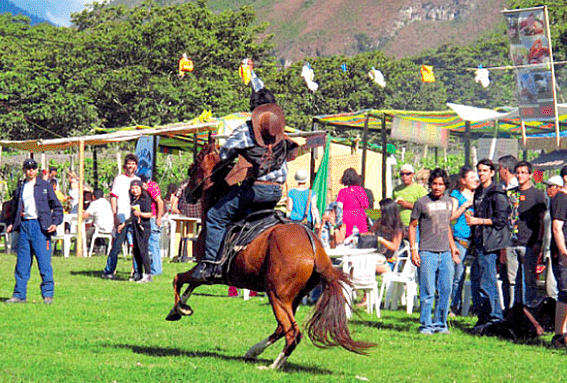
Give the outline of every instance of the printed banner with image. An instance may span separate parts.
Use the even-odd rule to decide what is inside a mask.
[[[430,124],[420,121],[407,120],[396,117],[393,118],[391,133],[391,138],[411,142],[437,147],[447,147],[448,144],[449,130],[445,129],[433,124]]]
[[[537,120],[554,120],[556,113],[556,99],[553,85],[552,54],[550,38],[547,34],[548,28],[545,7],[525,9],[503,12],[507,22],[510,45],[510,54],[513,64],[518,67],[516,71],[517,94],[520,116],[524,121]]]

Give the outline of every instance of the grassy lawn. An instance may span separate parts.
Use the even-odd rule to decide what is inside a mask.
[[[324,350],[314,347],[306,337],[280,372],[261,371],[256,367],[269,365],[282,349],[282,340],[267,350],[257,363],[244,363],[243,356],[250,346],[269,335],[275,328],[275,321],[266,297],[258,297],[246,302],[237,298],[227,298],[227,286],[201,287],[189,301],[196,313],[177,322],[168,322],[164,320],[172,305],[171,281],[174,275],[189,268],[184,264],[164,264],[164,273],[151,284],[135,284],[127,281],[131,261],[119,258],[118,281],[102,280],[99,276],[106,260],[105,256],[82,259],[55,257],[53,261],[56,284],[54,304],[49,306],[42,303],[39,285],[41,281],[35,264],[28,287],[28,303],[21,305],[0,304],[0,382],[366,382],[555,382],[564,381],[565,351],[547,348],[551,333],[537,341],[517,344],[497,339],[470,336],[464,330],[474,324],[474,318],[460,318],[451,322],[451,334],[427,336],[417,334],[418,313],[409,316],[403,311],[384,311],[381,319],[363,312],[352,320],[351,327],[355,339],[364,339],[379,344],[368,356],[359,356],[337,348]],[[0,259],[0,297],[3,301],[11,296],[14,282],[13,273],[16,256],[1,254]],[[304,324],[310,307],[301,307],[298,313],[298,323]]]

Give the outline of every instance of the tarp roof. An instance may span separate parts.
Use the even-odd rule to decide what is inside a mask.
[[[0,146],[7,147],[32,152],[38,152],[64,149],[77,146],[82,142],[86,145],[102,145],[115,142],[134,140],[145,135],[158,135],[166,137],[180,136],[213,131],[218,129],[219,121],[212,121],[203,123],[181,123],[162,126],[153,128],[141,127],[135,127],[110,133],[77,137],[71,137],[56,139],[41,139],[17,141],[0,140]]]
[[[521,126],[517,107],[509,112],[504,113],[493,110],[456,104],[448,103],[450,109],[442,111],[409,111],[385,109],[385,110],[366,109],[357,112],[315,116],[312,121],[326,125],[348,128],[363,129],[368,115],[368,126],[370,130],[381,130],[381,117],[385,115],[388,129],[394,117],[436,125],[446,129],[450,129],[453,134],[462,134],[465,129],[465,121],[470,121],[470,131],[473,136],[494,135],[494,121],[499,120],[498,133],[506,135],[522,135]],[[553,122],[545,121],[531,121],[525,123],[527,135],[546,132],[553,132],[555,128]],[[558,106],[560,123],[567,124],[567,105],[563,104]]]

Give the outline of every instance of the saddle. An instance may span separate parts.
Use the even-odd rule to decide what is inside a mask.
[[[215,278],[221,278],[228,274],[230,265],[233,258],[264,231],[278,224],[283,224],[292,223],[292,221],[286,218],[284,213],[278,210],[270,209],[252,212],[241,220],[231,224],[227,228],[223,242],[220,249],[220,259],[216,262],[220,267],[216,268]]]

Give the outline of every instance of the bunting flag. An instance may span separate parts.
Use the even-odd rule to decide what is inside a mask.
[[[253,62],[250,58],[246,58],[241,61],[241,62],[239,70],[239,75],[242,79],[245,85],[248,85],[252,78],[253,66]]]
[[[346,73],[347,71],[347,67],[345,63],[344,62],[341,66],[341,70]]]
[[[301,75],[304,79],[308,87],[311,91],[316,92],[317,90],[319,85],[313,81],[314,77],[314,73],[309,62],[308,62],[303,66]]]
[[[372,67],[372,68],[368,73],[369,77],[377,84],[383,88],[387,85],[386,84],[383,74],[378,70],[374,67]]]
[[[488,87],[490,83],[489,74],[488,70],[482,67],[482,65],[479,65],[479,67],[475,72],[475,81],[476,83],[480,83],[484,88]]]
[[[331,139],[331,135],[328,133],[323,157],[314,180],[312,189],[317,197],[317,207],[321,214],[325,211],[327,203],[327,197],[329,169],[329,152]]]
[[[194,69],[194,64],[192,60],[188,58],[187,54],[185,53],[184,52],[179,62],[179,77],[184,77],[185,73],[188,72],[192,72]]]
[[[422,82],[429,83],[435,82],[435,77],[433,71],[433,66],[426,65],[422,65],[421,68],[421,72]]]

